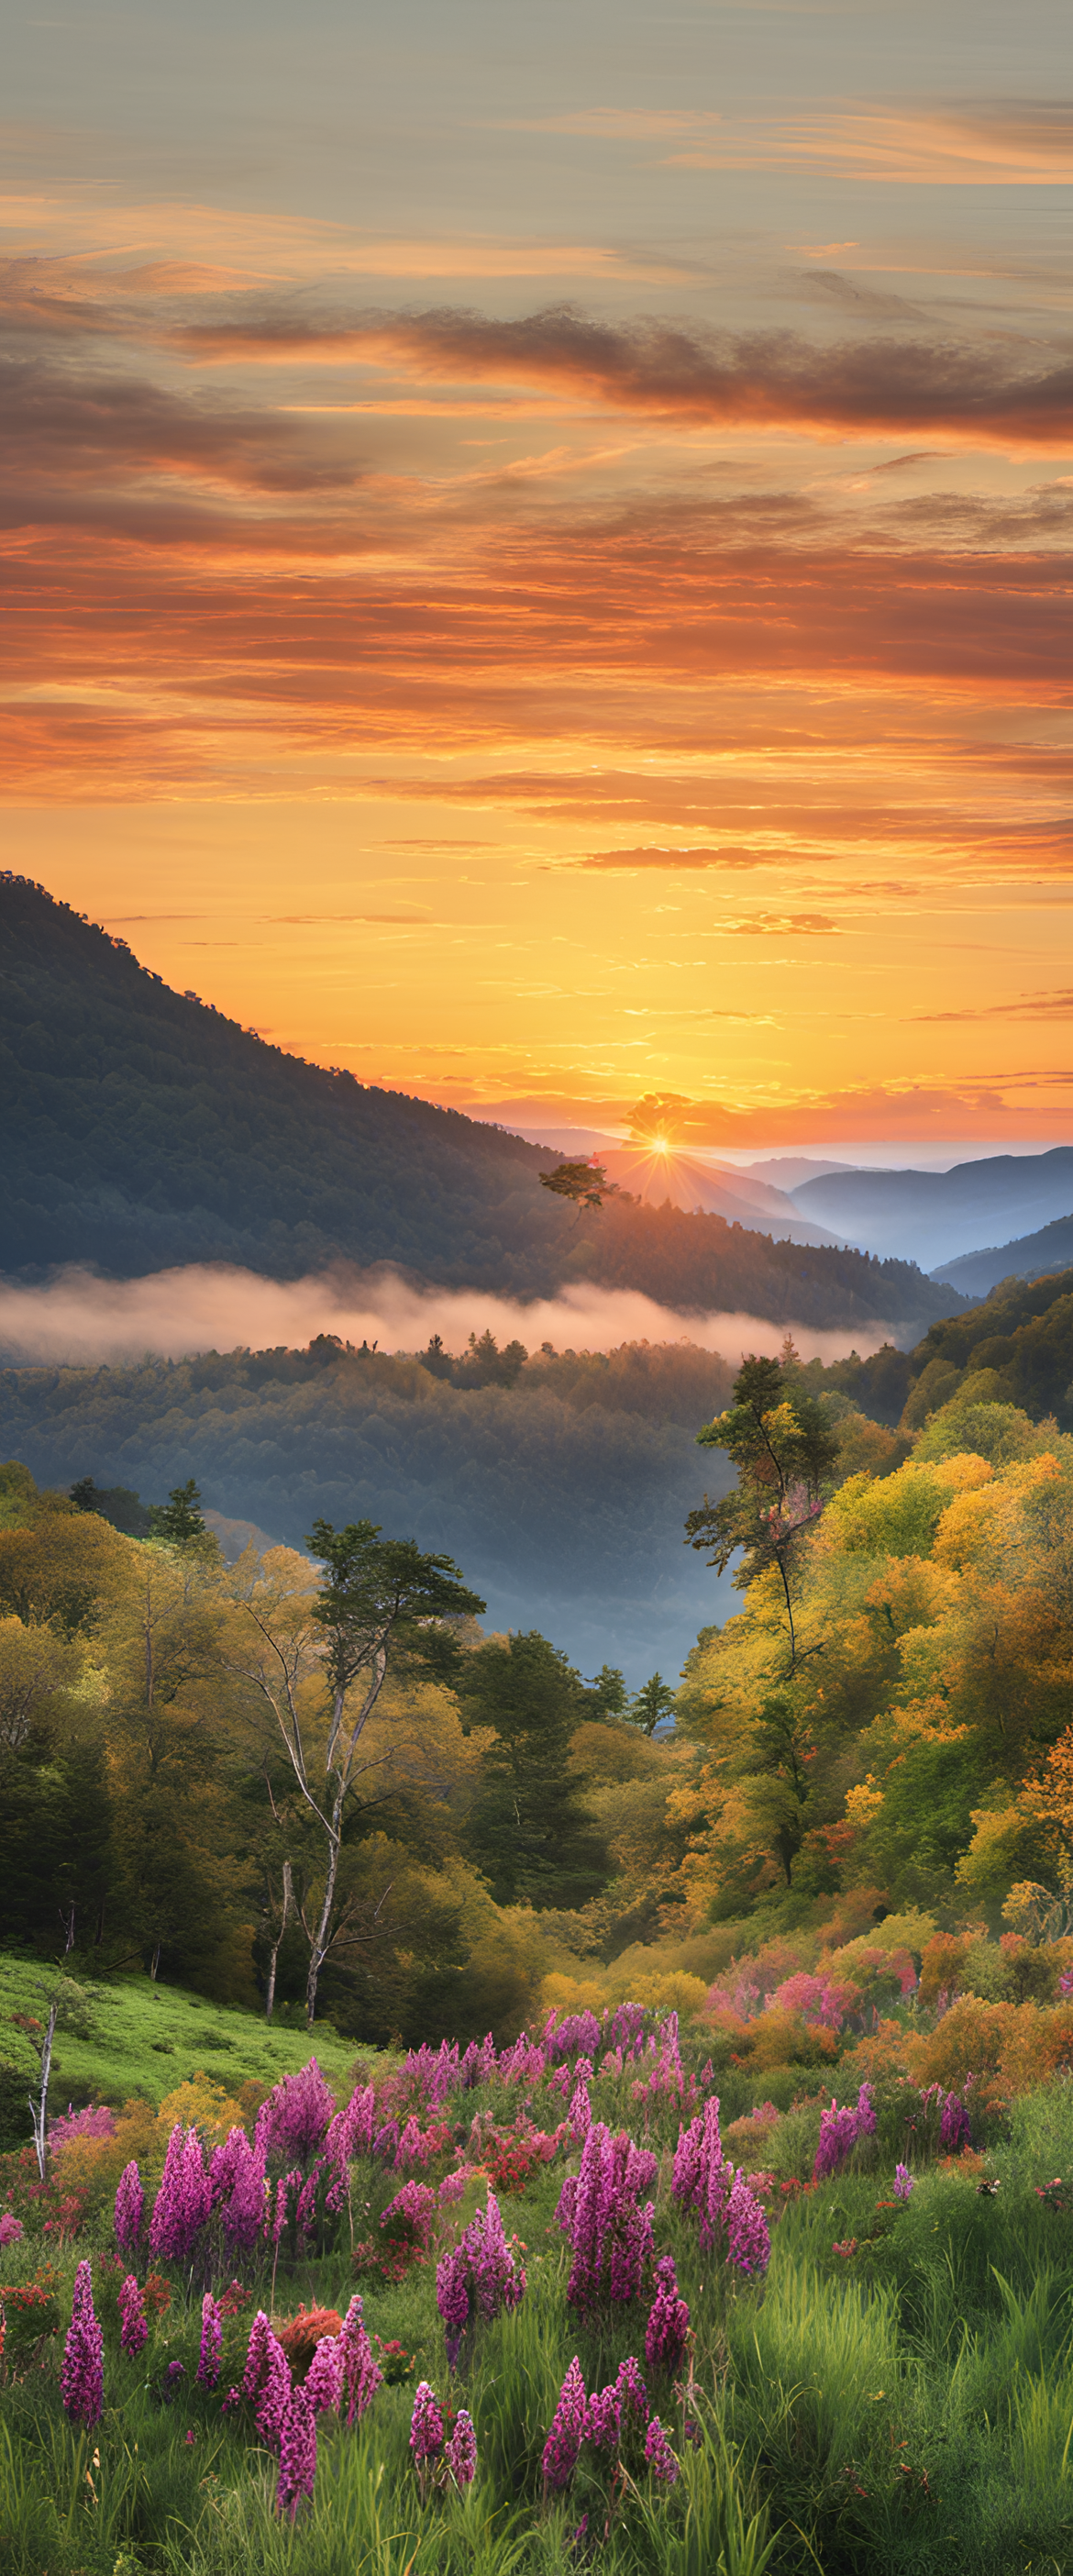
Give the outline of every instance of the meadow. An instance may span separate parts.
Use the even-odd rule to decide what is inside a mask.
[[[785,2005],[738,1995],[759,2064],[730,2048],[724,1996],[687,2028],[636,2006],[549,2019],[533,2039],[350,2056],[329,2026],[306,2035],[133,1979],[61,1990],[57,2088],[79,2106],[52,2119],[44,2183],[29,2145],[0,2163],[4,2375],[0,2421],[0,2563],[15,2576],[229,2576],[248,2566],[319,2576],[607,2569],[609,2576],[788,2576],[788,2571],[944,2571],[1000,2576],[1073,2564],[1073,2299],[1070,2265],[1073,2081],[928,2081],[928,2068],[1029,2011],[1063,2037],[1068,2010],[936,1995],[925,1969],[871,2037],[824,2042],[819,2066],[773,2062]],[[51,1972],[7,1957],[1,2009],[33,2023]]]

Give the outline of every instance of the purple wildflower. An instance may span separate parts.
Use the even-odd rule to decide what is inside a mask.
[[[326,2335],[317,2343],[304,2383],[309,2401],[315,2413],[340,2410],[344,2386],[344,2354],[339,2336]]]
[[[197,2375],[198,2382],[210,2389],[214,2389],[218,2381],[223,2338],[222,2320],[219,2308],[211,2293],[205,2292],[202,2304],[202,2327]]]
[[[183,2262],[189,2255],[209,2211],[209,2187],[197,2129],[176,2124],[169,2138],[163,2173],[150,2222],[149,2245],[152,2255]]]
[[[242,2385],[242,2395],[254,2402],[255,2420],[259,2435],[268,2448],[278,2451],[290,2396],[291,2376],[287,2358],[264,2311],[257,2311],[251,2330]]]
[[[436,2203],[436,2193],[427,2185],[412,2179],[405,2183],[383,2212],[380,2222],[381,2228],[390,2228],[392,2233],[406,2236],[422,2247],[427,2246],[431,2235]]]
[[[613,2138],[604,2123],[594,2122],[586,2135],[579,2173],[564,2184],[557,2211],[560,2226],[570,2238],[573,2256],[567,2293],[571,2305],[590,2308],[605,2294],[614,2302],[626,2302],[638,2294],[651,2249],[652,2204],[641,2210],[635,2204],[656,2177],[657,2161],[650,2151],[639,2149],[623,2132]]]
[[[323,2141],[336,2109],[335,2100],[314,2056],[300,2073],[286,2076],[273,2089],[257,2116],[255,2141],[266,2157],[304,2165],[313,2157]]]
[[[120,2285],[117,2300],[121,2321],[121,2348],[129,2358],[136,2359],[143,2349],[148,2339],[148,2326],[145,2313],[143,2294],[134,2275],[128,2274]]]
[[[141,2233],[144,2210],[144,2197],[137,2162],[133,2160],[126,2165],[120,2178],[115,2197],[114,2224],[116,2241],[121,2253],[135,2248]]]
[[[306,2387],[299,2385],[292,2388],[281,2431],[279,2472],[276,2501],[276,2511],[288,2513],[293,2521],[301,2498],[312,2499],[317,2461],[317,2440],[313,2408]]]
[[[728,2259],[742,2274],[759,2276],[765,2274],[770,2260],[770,2238],[765,2212],[742,2173],[737,2171],[727,2202],[726,2219]]]
[[[456,2486],[460,2489],[471,2484],[475,2476],[477,2463],[477,2449],[475,2433],[471,2417],[466,2409],[460,2409],[456,2419],[454,2430],[445,2447],[445,2458],[449,2472]]]
[[[645,2355],[650,2367],[674,2375],[680,2366],[689,2331],[690,2315],[688,2304],[679,2294],[673,2257],[665,2255],[655,2265],[656,2292],[646,2325],[645,2336]]]
[[[594,2394],[587,2402],[585,2425],[585,2437],[596,2449],[617,2450],[621,2428],[620,2405],[617,2387],[613,2384]]]
[[[430,2384],[423,2380],[417,2386],[412,2414],[409,2444],[416,2465],[421,2468],[439,2453],[444,2441],[444,2424],[442,2412]]]
[[[11,2212],[0,2213],[0,2250],[21,2240],[24,2234],[23,2223]]]
[[[716,2243],[723,2230],[730,2175],[723,2157],[719,2123],[719,2099],[712,2095],[701,2112],[681,2131],[674,2159],[672,2193],[685,2207],[697,2210],[701,2245],[704,2250]]]
[[[338,2339],[342,2354],[344,2385],[347,2396],[346,2424],[350,2426],[365,2413],[384,2375],[373,2355],[369,2337],[363,2321],[363,2302],[356,2293],[350,2302]]]
[[[575,2088],[570,2100],[567,2117],[575,2139],[579,2144],[583,2140],[592,2124],[592,2107],[587,2082],[582,2078],[575,2082]]]
[[[645,2440],[645,2458],[654,2479],[662,2483],[671,2484],[676,2482],[679,2474],[678,2463],[658,2417],[653,2416],[648,2423]]]
[[[75,2280],[71,2323],[66,2336],[61,2378],[62,2401],[69,2418],[91,2429],[99,2422],[103,2407],[103,2335],[93,2307],[91,2265],[87,2259],[78,2264]]]
[[[564,2379],[552,2424],[545,2445],[542,2464],[544,2480],[552,2489],[564,2489],[573,2477],[587,2425],[587,2407],[583,2376],[579,2359],[575,2355]]]
[[[876,2123],[871,2086],[865,2082],[860,2088],[857,2105],[839,2107],[833,2097],[830,2108],[821,2114],[820,2137],[814,2167],[814,2182],[820,2182],[837,2172],[845,2165],[859,2138],[874,2134]]]
[[[476,2213],[457,2245],[437,2266],[437,2306],[444,2323],[448,2365],[454,2370],[466,2331],[477,2314],[487,2320],[518,2305],[526,2289],[526,2276],[505,2237],[496,2195],[489,2190],[485,2209]]]
[[[951,2092],[946,2095],[940,2122],[940,2144],[946,2152],[954,2154],[971,2143],[971,2133],[968,2112],[963,2099],[957,2093]]]
[[[222,2208],[222,2224],[229,2255],[252,2250],[263,2231],[265,2219],[265,2175],[263,2154],[249,2143],[243,2131],[230,2132],[235,2144],[230,2166],[230,2193]]]

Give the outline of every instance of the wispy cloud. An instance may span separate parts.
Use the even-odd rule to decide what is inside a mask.
[[[820,99],[787,112],[776,107],[757,116],[708,110],[646,110],[592,107],[529,122],[529,129],[563,134],[588,143],[621,143],[680,166],[733,170],[814,171],[884,183],[973,186],[1032,186],[1073,180],[1073,103],[1066,101],[1016,101],[889,108],[856,101],[836,104]]]

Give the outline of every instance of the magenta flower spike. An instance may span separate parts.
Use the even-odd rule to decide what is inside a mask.
[[[748,2276],[763,2277],[770,2260],[770,2238],[765,2212],[740,2170],[735,2176],[727,2203],[726,2220],[728,2259],[739,2271]]]
[[[197,2130],[193,2127],[185,2131],[180,2123],[175,2125],[168,2142],[163,2173],[150,2222],[149,2245],[151,2255],[177,2261],[187,2259],[210,2209],[209,2185]]]
[[[313,2408],[306,2388],[298,2384],[291,2391],[280,2435],[280,2463],[276,2501],[276,2511],[287,2514],[293,2522],[302,2499],[312,2500],[317,2462],[317,2440]]]
[[[143,2294],[134,2275],[128,2274],[120,2285],[117,2298],[121,2322],[121,2348],[129,2358],[136,2359],[143,2350],[148,2338],[148,2326],[145,2313]]]
[[[668,2485],[676,2483],[679,2473],[678,2463],[658,2417],[654,2416],[649,2421],[645,2439],[645,2458],[654,2479]]]
[[[896,2165],[893,2189],[895,2197],[904,2202],[908,2201],[914,2187],[913,2177],[904,2163],[900,2162]]]
[[[197,2375],[198,2382],[210,2389],[216,2389],[223,2338],[222,2322],[219,2308],[211,2293],[205,2292],[202,2304],[202,2327]]]
[[[596,2449],[614,2451],[618,2448],[621,2426],[620,2400],[616,2386],[612,2384],[590,2397],[587,2402],[585,2425],[585,2437]]]
[[[291,2391],[291,2375],[287,2358],[264,2311],[258,2311],[252,2325],[241,2387],[242,2395],[253,2402],[256,2426],[261,2439],[271,2449],[278,2452]]]
[[[542,2464],[544,2480],[549,2487],[560,2491],[568,2486],[576,2469],[582,2442],[586,2435],[588,2411],[583,2377],[579,2359],[575,2354],[564,2379],[552,2424],[545,2445]]]
[[[409,2444],[414,2461],[419,2468],[424,2466],[440,2452],[444,2438],[444,2425],[443,2416],[434,2392],[428,2382],[421,2380],[416,2390],[410,2428]]]
[[[673,2257],[665,2256],[655,2264],[656,2292],[646,2325],[645,2336],[645,2356],[650,2367],[673,2376],[679,2369],[689,2335],[690,2315],[688,2304],[679,2294]]]
[[[340,2412],[344,2390],[344,2356],[339,2335],[323,2336],[316,2346],[304,2383],[307,2396],[315,2414],[331,2411]]]
[[[374,2357],[363,2317],[363,2302],[356,2293],[350,2303],[338,2338],[342,2353],[344,2389],[347,2401],[346,2422],[348,2428],[365,2413],[384,2375]]]
[[[66,2336],[61,2376],[61,2394],[64,2407],[71,2420],[91,2429],[100,2421],[103,2408],[103,2333],[93,2307],[91,2264],[84,2259],[76,2269],[71,2323]]]
[[[117,2245],[121,2252],[133,2251],[143,2230],[144,2198],[137,2162],[132,2160],[126,2165],[120,2178],[115,2197],[114,2226]]]
[[[286,2076],[273,2089],[257,2116],[256,2141],[267,2159],[300,2164],[304,2168],[320,2148],[336,2111],[335,2099],[314,2057],[299,2074]]]
[[[477,2448],[474,2426],[467,2410],[460,2409],[456,2418],[454,2430],[445,2447],[445,2460],[454,2483],[460,2489],[471,2484],[475,2478],[477,2463]]]

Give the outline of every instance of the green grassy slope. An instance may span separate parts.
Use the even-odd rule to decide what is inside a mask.
[[[282,2011],[270,2028],[255,2013],[218,2005],[140,1976],[72,1988],[55,2035],[49,2100],[50,2114],[101,2097],[117,2107],[137,2093],[158,2105],[182,2083],[203,2072],[233,2094],[249,2079],[269,2085],[306,2064],[313,2053],[335,2089],[346,2088],[354,2041],[341,2039],[328,2023],[318,2023],[311,2037],[296,2009]],[[29,2112],[22,2097],[38,2075],[39,2062],[32,2040],[11,2017],[14,2013],[45,2023],[58,1973],[36,1959],[0,1951],[0,2068],[7,2070],[3,2107],[8,2144],[30,2143]]]

